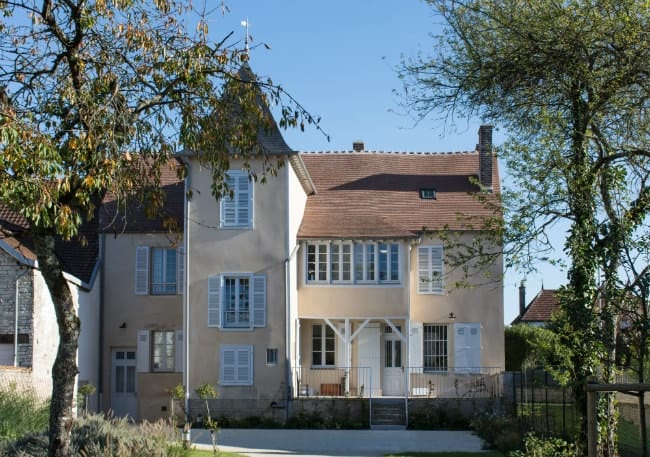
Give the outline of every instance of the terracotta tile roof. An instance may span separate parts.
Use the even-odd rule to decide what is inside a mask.
[[[513,322],[513,324],[525,322],[549,322],[553,313],[557,310],[559,305],[557,295],[557,290],[553,289],[542,289],[531,301],[527,306],[523,316],[518,316]]]
[[[160,182],[166,195],[165,206],[165,215],[151,219],[145,214],[144,206],[138,203],[129,204],[126,209],[118,207],[118,202],[114,194],[107,194],[103,202],[99,219],[99,231],[107,233],[142,233],[165,232],[170,230],[163,225],[164,216],[172,216],[182,229],[184,212],[184,182],[178,178],[177,169],[182,166],[179,160],[173,158],[169,163],[161,168]]]
[[[84,222],[79,229],[80,237],[67,241],[60,238],[55,239],[55,252],[62,264],[64,271],[86,283],[90,282],[97,263],[99,251],[99,243],[97,227],[98,221],[97,215],[92,220]],[[26,231],[29,227],[28,222],[21,216],[10,209],[4,204],[0,203],[0,226],[3,232],[0,238],[3,242],[29,260],[36,260],[33,243]]]
[[[478,175],[479,157],[477,152],[442,153],[413,153],[361,152],[302,153],[301,156],[313,181],[317,193],[308,197],[302,223],[298,233],[298,238],[383,238],[416,236],[424,230],[451,229],[467,229],[467,224],[460,219],[467,217],[473,218],[490,216],[492,212],[469,193],[479,190],[470,180]],[[436,199],[430,200],[420,198],[421,188],[433,188],[436,192]],[[495,158],[493,164],[493,190],[499,192],[498,164]]]

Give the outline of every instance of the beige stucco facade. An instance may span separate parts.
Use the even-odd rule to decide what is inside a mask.
[[[273,402],[282,402],[286,395],[286,349],[287,275],[290,252],[288,231],[290,222],[295,226],[296,222],[290,219],[289,202],[290,169],[286,166],[278,170],[277,176],[269,176],[266,183],[252,183],[253,227],[241,228],[223,228],[220,222],[220,203],[210,194],[211,173],[195,161],[190,159],[190,180],[192,188],[202,190],[193,194],[188,206],[189,246],[187,259],[189,267],[189,375],[190,392],[205,383],[217,385],[220,400],[251,399],[269,405]],[[258,275],[266,278],[266,308],[264,325],[245,328],[231,328],[208,325],[208,299],[209,277],[218,275],[225,277],[238,277],[244,275]],[[222,351],[226,347],[251,348],[252,368],[251,380],[241,385],[230,385],[221,379]],[[267,350],[276,351],[277,359],[267,364]],[[231,165],[231,170],[238,170],[242,165],[235,160]],[[254,162],[253,169],[262,165]]]
[[[126,414],[137,419],[154,419],[168,416],[169,400],[168,390],[181,382],[180,366],[165,372],[153,372],[149,358],[151,354],[149,346],[144,350],[138,346],[138,335],[142,332],[165,331],[176,331],[182,329],[182,295],[153,295],[149,293],[141,295],[135,293],[136,247],[143,246],[175,249],[181,239],[171,234],[139,234],[123,233],[115,236],[108,234],[102,236],[104,259],[104,277],[106,281],[103,297],[103,379],[102,405],[104,410],[114,410],[118,415]],[[119,401],[115,398],[116,384],[116,363],[123,367],[125,377],[135,376],[135,385],[127,378],[128,387],[120,386],[117,390],[129,390],[134,387],[133,397]],[[124,353],[124,358],[115,359],[117,352]],[[149,360],[136,360],[144,356]],[[120,392],[121,396],[132,392]]]

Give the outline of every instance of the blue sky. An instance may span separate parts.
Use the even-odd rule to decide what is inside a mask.
[[[430,35],[441,23],[424,1],[417,0],[294,1],[286,0],[225,0],[230,12],[220,15],[221,0],[206,0],[208,9],[217,8],[209,23],[211,36],[216,40],[233,31],[233,39],[243,40],[246,32],[240,21],[248,19],[249,33],[253,38],[252,46],[266,43],[271,49],[259,46],[252,50],[250,63],[254,71],[261,76],[268,76],[281,85],[313,114],[322,117],[321,126],[330,136],[330,141],[314,129],[284,131],[283,135],[291,148],[303,151],[350,150],[354,140],[363,140],[368,150],[443,152],[473,150],[477,142],[477,131],[481,119],[456,119],[456,125],[452,126],[435,119],[429,119],[416,124],[400,106],[400,98],[393,93],[402,87],[395,69],[403,56],[412,56],[419,52],[427,53],[433,42]],[[565,273],[547,265],[539,265],[539,273],[526,277],[527,299],[531,299],[542,288],[556,288],[565,282]],[[518,286],[523,277],[519,273],[507,271],[504,283],[505,322],[509,323],[518,313]],[[497,145],[506,139],[496,124],[494,141]],[[556,236],[556,244],[560,250],[563,242],[561,233]],[[502,178],[507,179],[507,173],[501,168]]]

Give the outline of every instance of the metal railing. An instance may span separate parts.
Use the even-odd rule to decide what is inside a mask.
[[[372,370],[368,367],[297,367],[292,370],[294,393],[294,397],[356,397],[369,398],[372,393]]]
[[[497,398],[503,396],[503,370],[495,367],[450,367],[445,371],[431,371],[423,367],[404,367],[403,374],[404,397],[413,398]],[[354,397],[367,398],[381,396],[381,382],[378,378],[378,373],[373,377],[372,369],[368,367],[303,367],[294,367],[292,375],[294,397]]]
[[[493,367],[449,367],[444,371],[431,371],[423,367],[408,367],[409,382],[408,389],[408,396],[415,398],[494,398],[503,396],[503,374],[502,369]]]

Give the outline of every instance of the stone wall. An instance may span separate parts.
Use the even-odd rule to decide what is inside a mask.
[[[0,317],[0,337],[3,343],[13,344],[15,320],[15,311],[16,295],[18,300],[18,332],[19,336],[18,353],[18,367],[32,367],[33,343],[33,271],[19,264],[16,260],[4,251],[0,249]],[[18,293],[16,294],[16,283],[18,287]]]

